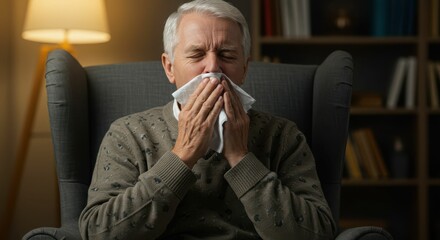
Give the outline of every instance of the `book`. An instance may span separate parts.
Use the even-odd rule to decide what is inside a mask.
[[[358,152],[358,156],[361,167],[363,168],[367,176],[372,179],[379,179],[380,175],[377,167],[375,161],[374,157],[373,152],[369,144],[368,136],[367,135],[365,129],[361,128],[363,129],[359,129],[353,130],[352,135],[355,148]]]
[[[272,3],[272,7],[273,13],[272,13],[274,28],[274,35],[277,36],[282,36],[282,24],[281,7],[280,0],[272,0],[271,3]]]
[[[360,128],[352,131],[352,136],[347,143],[346,153],[347,167],[347,171],[350,177],[359,179],[363,177],[364,178],[379,179],[388,178],[390,175],[388,166],[385,161],[383,155],[376,138],[375,134],[371,128]],[[355,156],[351,156],[353,150]],[[359,167],[358,169],[356,165],[356,160]],[[359,168],[360,174],[358,171]]]
[[[273,19],[274,21],[272,14],[273,10],[272,7],[271,0],[263,0],[262,2],[263,8],[264,14],[263,12],[264,30],[264,35],[267,36],[272,36],[274,35],[273,28]]]
[[[359,164],[359,160],[350,135],[349,135],[347,139],[347,142],[345,154],[345,163],[347,171],[349,178],[354,179],[361,179],[363,178],[360,165]]]
[[[290,36],[296,37],[301,36],[302,32],[302,7],[301,9],[302,0],[291,0],[292,3],[291,4],[292,9],[291,10],[291,14],[292,14],[290,19],[292,22],[293,29],[292,30],[292,35]]]
[[[407,2],[404,19],[404,27],[403,31],[404,35],[410,36],[415,34],[415,18],[416,14],[417,6],[416,0],[406,0]]]
[[[280,0],[279,4],[279,10],[281,22],[282,36],[287,37],[307,37],[311,35],[310,5],[310,0]],[[277,16],[279,14],[272,14],[273,16]]]
[[[291,8],[292,2],[289,0],[280,0],[281,15],[282,35],[282,36],[287,37],[291,37],[293,34],[292,27],[293,25],[292,24],[291,17],[293,13],[292,12],[292,6]]]
[[[432,10],[431,15],[431,33],[432,37],[438,37],[439,35],[439,10],[439,0],[432,0],[431,3],[432,3],[431,10]]]
[[[361,107],[374,108],[378,108],[383,106],[383,99],[381,94],[374,92],[363,92],[355,91],[357,92],[353,92],[352,97],[351,105],[354,107]]]
[[[406,86],[405,103],[405,107],[411,109],[415,107],[415,98],[416,88],[417,68],[417,62],[416,57],[412,56],[407,58],[407,73]]]
[[[436,84],[434,91],[437,93],[437,98],[439,94],[438,95],[440,84],[440,62],[436,62],[435,64],[434,62],[434,67],[436,71],[437,75],[435,76],[438,76],[433,79],[435,79],[434,81]]]
[[[310,37],[311,35],[311,25],[310,0],[303,0],[303,7],[302,11],[303,15],[302,14],[303,22],[303,30],[304,28],[303,36],[306,37]]]
[[[386,106],[388,108],[396,108],[397,106],[399,95],[404,81],[405,75],[405,70],[407,66],[407,58],[403,57],[398,58],[398,59],[393,72],[392,78],[387,97]]]
[[[371,35],[376,37],[391,36],[403,36],[414,35],[415,31],[415,20],[416,16],[417,4],[416,0],[372,0],[371,29]]]
[[[397,36],[401,36],[405,35],[404,31],[405,25],[404,27],[405,21],[405,16],[407,8],[408,0],[398,0],[397,3],[398,4],[394,6],[397,7],[396,12],[397,12],[396,16],[397,18],[395,24],[396,24],[395,35]]]
[[[294,2],[294,8],[293,10],[295,26],[295,36],[298,37],[308,37],[311,35],[310,4],[309,0],[293,0]]]
[[[389,171],[386,165],[381,151],[377,143],[377,141],[374,133],[373,133],[372,129],[368,128],[367,128],[362,131],[365,131],[366,137],[367,137],[371,152],[373,153],[373,158],[375,162],[375,166],[378,170],[379,176],[381,178],[388,178],[389,174]]]
[[[435,109],[439,108],[438,90],[437,85],[436,74],[436,70],[435,63],[433,62],[429,62],[428,65],[428,80],[429,84],[428,85],[428,89],[430,104],[433,109]]]
[[[398,31],[399,25],[400,16],[401,10],[400,12],[401,4],[402,6],[401,0],[389,0],[390,2],[389,20],[387,24],[388,24],[388,35],[393,36],[397,36],[399,33],[399,29]]]
[[[390,1],[386,0],[373,0],[372,21],[372,29],[371,31],[373,36],[380,37],[388,35],[389,27],[387,23],[389,22]]]

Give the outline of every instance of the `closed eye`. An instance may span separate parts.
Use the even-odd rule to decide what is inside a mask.
[[[236,56],[235,52],[227,50],[228,51],[222,51],[218,54],[222,59],[229,60],[236,60],[237,58],[237,54]]]
[[[205,55],[204,51],[192,51],[194,52],[190,52],[187,56],[187,58],[193,59],[197,60],[195,59],[200,59],[204,57]]]

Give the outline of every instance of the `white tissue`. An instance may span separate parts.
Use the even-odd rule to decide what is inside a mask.
[[[205,73],[197,76],[191,80],[179,89],[172,93],[172,95],[177,102],[181,104],[186,104],[190,96],[196,89],[203,79],[208,78],[214,77],[220,79],[223,77],[229,81],[235,90],[239,97],[243,107],[246,112],[251,108],[251,106],[256,100],[237,85],[232,82],[225,74],[221,73]],[[211,148],[219,153],[221,153],[223,149],[223,125],[227,120],[227,116],[223,108],[219,115],[219,117],[216,123],[213,139],[211,144]],[[177,120],[180,112],[179,108],[174,107],[174,114]]]

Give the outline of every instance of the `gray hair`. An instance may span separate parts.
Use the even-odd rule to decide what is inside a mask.
[[[168,18],[165,25],[163,34],[164,52],[167,53],[171,61],[174,62],[174,50],[178,41],[177,30],[182,17],[185,14],[194,12],[208,14],[216,17],[230,19],[239,24],[243,37],[242,46],[243,46],[245,61],[250,55],[250,50],[251,40],[248,25],[243,15],[237,8],[222,0],[195,0],[181,5],[176,12],[172,13]]]

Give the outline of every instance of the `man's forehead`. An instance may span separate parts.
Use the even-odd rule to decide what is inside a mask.
[[[185,52],[206,51],[210,50],[213,51],[243,51],[242,40],[243,36],[238,23],[230,19],[218,17],[205,13],[185,13],[182,17],[178,26],[176,47],[180,45],[181,49]],[[214,19],[223,22],[221,23],[211,21]]]

